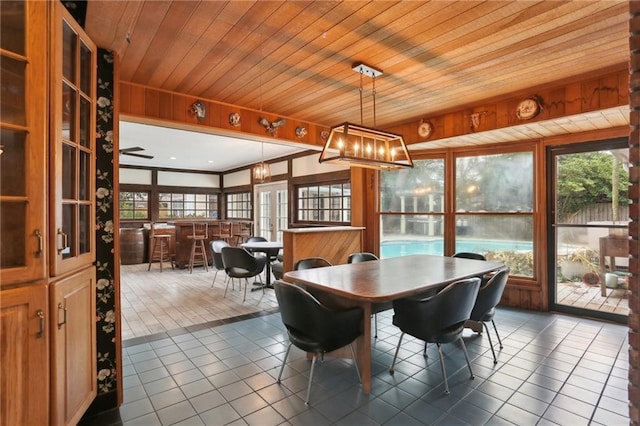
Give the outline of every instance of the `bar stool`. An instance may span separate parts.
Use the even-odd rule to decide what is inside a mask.
[[[252,222],[246,221],[242,221],[240,222],[234,223],[234,227],[233,236],[235,239],[235,246],[239,246],[247,240],[252,234]]]
[[[170,254],[170,243],[171,235],[161,234],[156,234],[153,222],[150,229],[150,240],[151,246],[149,258],[148,272],[151,268],[151,266],[154,261],[158,261],[160,265],[160,272],[162,272],[164,262],[169,261],[173,270],[174,266]]]
[[[216,230],[213,236],[217,239],[225,241],[231,245],[234,237],[232,229],[232,221],[219,221],[215,223]]]
[[[191,274],[195,264],[202,264],[208,273],[208,263],[205,242],[208,237],[208,227],[206,222],[194,222],[192,225],[192,235],[187,235],[187,239],[192,240],[189,264],[189,270]]]

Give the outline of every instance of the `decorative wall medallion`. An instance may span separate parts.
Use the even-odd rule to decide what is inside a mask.
[[[241,117],[239,113],[238,113],[235,112],[230,114],[228,120],[230,125],[234,127],[236,127],[240,126],[241,122]]]
[[[299,138],[304,138],[307,134],[307,130],[306,128],[302,126],[298,126],[295,130],[296,136]]]
[[[325,130],[326,131],[322,131],[320,135],[322,141],[326,141],[328,138],[330,134],[330,132]]]
[[[427,138],[432,134],[433,130],[433,125],[428,121],[421,120],[418,127],[418,132],[419,136],[423,138]]]
[[[518,119],[523,120],[527,120],[533,118],[539,114],[542,110],[541,99],[537,96],[531,96],[521,101],[517,106],[516,111],[516,115]]]
[[[191,110],[193,115],[195,115],[198,120],[198,121],[202,121],[206,116],[206,109],[205,104],[201,101],[195,101],[191,106]]]

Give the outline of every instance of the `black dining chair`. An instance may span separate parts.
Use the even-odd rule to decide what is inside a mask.
[[[464,258],[476,260],[481,260],[486,261],[486,259],[484,255],[478,253],[470,252],[457,252],[451,257]]]
[[[302,258],[295,262],[294,266],[294,270],[303,270],[329,266],[333,266],[330,262],[324,258],[320,257],[308,257],[306,258]]]
[[[286,328],[290,341],[276,382],[281,384],[281,377],[292,345],[306,352],[313,354],[307,389],[305,404],[309,404],[311,387],[316,360],[324,354],[349,345],[358,377],[361,380],[356,358],[352,343],[356,338],[362,334],[362,322],[363,310],[359,307],[337,310],[326,307],[307,291],[298,286],[278,280],[273,283],[283,323]]]
[[[369,252],[359,252],[357,253],[353,253],[349,255],[347,261],[349,264],[354,263],[358,263],[368,261],[376,261],[380,259],[374,254]],[[373,314],[374,320],[374,338],[378,338],[377,312]]]
[[[213,265],[216,271],[213,279],[211,287],[213,287],[215,283],[216,278],[219,271],[224,271],[224,264],[222,258],[222,247],[229,247],[229,245],[226,241],[222,240],[214,240],[210,242],[210,246],[212,254]]]
[[[266,256],[262,257],[256,257],[243,248],[228,246],[230,247],[223,247],[221,251],[225,272],[230,278],[227,282],[225,289],[224,297],[226,297],[229,281],[233,281],[234,278],[245,279],[245,284],[243,303],[246,299],[246,292],[248,284],[248,278],[259,276],[264,269],[267,260]]]
[[[509,272],[509,267],[503,267],[493,274],[489,280],[480,287],[479,292],[469,319],[476,322],[481,322],[486,330],[486,334],[488,338],[493,356],[494,364],[497,364],[497,359],[487,323],[490,321],[493,325],[499,344],[500,349],[504,349],[494,320],[496,308],[500,301],[508,280]]]
[[[441,344],[460,341],[472,380],[474,376],[462,334],[466,322],[470,317],[478,292],[480,284],[480,278],[470,278],[453,282],[433,296],[424,298],[410,298],[400,299],[393,302],[394,315],[392,323],[402,330],[389,372],[393,375],[395,363],[404,335],[408,334],[425,342],[437,344],[444,381],[445,393],[449,395],[449,390]]]

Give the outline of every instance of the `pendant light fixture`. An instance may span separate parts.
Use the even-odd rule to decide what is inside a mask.
[[[270,165],[264,161],[264,140],[261,143],[261,162],[253,167],[253,178],[255,182],[263,183],[269,181],[271,177]],[[262,72],[260,72],[259,88],[260,92],[260,111],[262,112],[263,95],[262,90]],[[260,39],[261,52],[261,56],[260,65],[262,65],[263,56],[263,52],[262,33]],[[263,120],[265,120],[262,116],[258,122],[263,125]]]
[[[255,182],[263,183],[270,180],[271,175],[270,166],[269,164],[264,162],[264,142],[261,142],[261,150],[262,148],[261,157],[262,161],[254,166],[253,171],[253,177]]]
[[[413,167],[413,163],[402,136],[373,128],[363,126],[363,80],[365,75],[373,79],[373,88],[372,92],[374,128],[376,124],[375,85],[376,78],[382,75],[382,71],[360,63],[354,66],[353,70],[360,74],[360,125],[353,124],[348,122],[333,127],[322,151],[319,159],[320,163],[326,162],[382,170],[386,170]]]

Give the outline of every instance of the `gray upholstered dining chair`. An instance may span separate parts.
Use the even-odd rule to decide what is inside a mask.
[[[475,378],[473,372],[462,334],[466,322],[469,318],[478,294],[480,283],[480,278],[470,278],[453,282],[433,296],[424,298],[406,298],[393,301],[394,314],[392,323],[402,330],[389,372],[393,375],[395,363],[404,335],[408,334],[425,342],[436,343],[439,351],[441,367],[444,381],[445,393],[449,395],[449,388],[441,345],[459,340],[464,352],[471,378]]]
[[[243,303],[246,299],[246,293],[248,282],[248,278],[259,276],[264,269],[267,260],[266,256],[262,257],[255,257],[249,252],[243,248],[229,246],[221,249],[225,271],[232,282],[234,278],[245,279],[245,285]],[[229,283],[228,280],[225,289],[224,298],[226,295]]]
[[[292,344],[302,350],[313,354],[312,363],[309,375],[305,404],[309,404],[311,387],[316,360],[325,354],[348,345],[350,347],[357,373],[360,380],[361,378],[352,344],[355,339],[362,334],[361,322],[362,316],[362,308],[358,307],[337,310],[326,307],[311,294],[300,287],[295,285],[276,280],[273,284],[282,319],[287,331],[290,341],[276,382],[281,383],[281,378]]]
[[[490,277],[488,281],[482,284],[479,290],[478,295],[469,319],[472,321],[481,322],[485,329],[490,345],[495,365],[497,363],[497,359],[487,323],[489,320],[492,324],[498,340],[500,349],[504,348],[494,321],[494,317],[496,312],[496,307],[499,303],[507,283],[510,269],[507,267],[503,267]]]
[[[486,261],[486,259],[484,255],[478,253],[470,252],[457,252],[451,257],[464,258],[476,260],[481,260]]]
[[[229,247],[229,245],[226,241],[222,240],[214,240],[210,242],[210,249],[211,247],[213,265],[216,271],[215,272],[211,287],[213,287],[215,283],[216,278],[219,271],[224,271],[224,264],[222,258],[222,247]]]
[[[303,258],[295,262],[294,266],[294,270],[302,270],[322,267],[331,266],[333,265],[330,262],[324,258],[320,257],[309,257]]]

